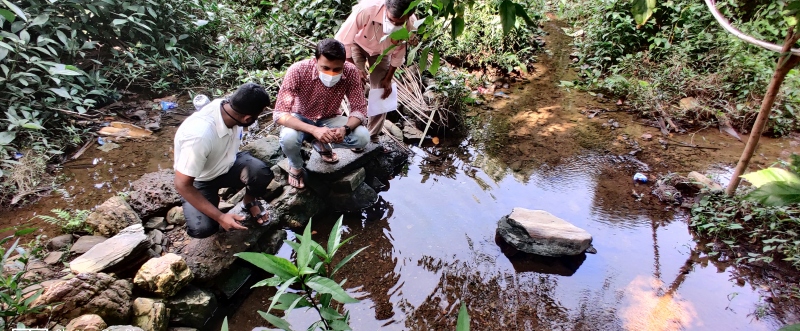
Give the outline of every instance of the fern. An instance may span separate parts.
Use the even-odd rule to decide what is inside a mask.
[[[43,215],[36,216],[48,223],[59,226],[64,233],[87,232],[91,232],[91,229],[85,222],[90,212],[89,210],[76,210],[72,211],[60,209],[52,209],[51,212],[55,214],[55,216]]]

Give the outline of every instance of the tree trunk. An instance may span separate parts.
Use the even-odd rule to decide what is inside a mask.
[[[735,169],[730,182],[726,190],[726,195],[733,196],[741,180],[741,177],[746,170],[758,144],[760,138],[768,121],[775,99],[784,80],[789,71],[797,65],[800,61],[800,57],[790,54],[791,48],[800,38],[800,33],[794,33],[794,28],[789,28],[783,47],[783,51],[777,63],[775,72],[770,82],[763,100],[756,120],[751,131],[748,141]]]

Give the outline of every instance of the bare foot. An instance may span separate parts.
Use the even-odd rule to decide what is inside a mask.
[[[303,169],[299,169],[290,167],[289,170],[289,176],[288,181],[290,186],[300,189],[304,188],[303,173]]]

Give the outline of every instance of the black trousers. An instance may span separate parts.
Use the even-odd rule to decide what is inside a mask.
[[[248,195],[258,198],[263,196],[266,192],[266,188],[274,176],[269,167],[262,161],[254,157],[247,152],[239,152],[231,169],[226,173],[210,181],[195,181],[194,186],[213,206],[218,206],[220,199],[218,191],[222,188],[231,188],[237,191],[244,187]],[[182,199],[184,213],[186,221],[187,233],[192,238],[205,238],[219,232],[219,223],[209,217],[193,206],[184,199]]]

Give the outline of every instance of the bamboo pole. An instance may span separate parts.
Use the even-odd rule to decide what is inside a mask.
[[[731,181],[726,189],[726,195],[733,196],[741,181],[741,177],[746,170],[758,144],[760,138],[767,124],[775,99],[786,76],[790,70],[800,63],[800,56],[795,55],[791,52],[791,48],[800,38],[800,33],[795,33],[793,27],[790,27],[781,50],[781,56],[777,62],[776,69],[770,82],[763,100],[756,120],[751,131],[749,139],[733,173]]]

